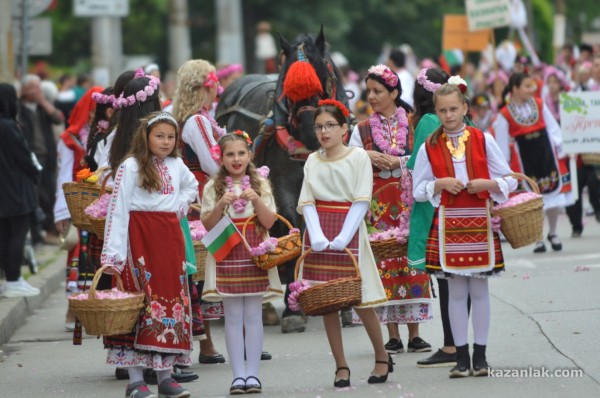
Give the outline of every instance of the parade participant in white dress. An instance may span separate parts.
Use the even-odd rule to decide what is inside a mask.
[[[393,371],[393,363],[384,346],[381,329],[374,307],[387,301],[370,245],[364,218],[370,205],[373,183],[371,162],[365,150],[354,147],[350,148],[345,145],[343,139],[348,132],[347,118],[349,113],[344,105],[334,100],[322,100],[315,113],[314,129],[322,148],[309,156],[304,167],[304,178],[297,209],[304,217],[306,225],[303,250],[312,248],[313,252],[307,255],[300,267],[298,278],[312,284],[316,284],[339,278],[356,276],[356,270],[349,256],[341,251],[348,248],[358,260],[360,275],[362,279],[362,302],[354,308],[364,325],[372,344],[376,363],[368,383],[382,383],[387,380],[389,372]],[[350,387],[350,373],[343,349],[339,311],[322,316],[336,368],[334,387]]]
[[[434,93],[434,100],[436,112],[442,124],[419,149],[413,173],[413,191],[415,199],[420,202],[429,202],[436,208],[427,243],[426,266],[428,272],[447,277],[449,292],[449,317],[457,353],[457,365],[450,370],[450,378],[488,375],[488,365],[485,354],[488,339],[490,320],[490,303],[487,277],[500,272],[505,268],[498,233],[492,230],[489,209],[489,199],[502,203],[508,200],[509,192],[517,188],[516,179],[504,176],[510,172],[508,165],[492,136],[477,129],[466,125],[463,121],[468,109],[468,103],[464,94],[467,89],[466,83],[459,76],[453,76]],[[472,371],[468,343],[469,312],[467,302],[471,298],[474,342]]]
[[[189,204],[197,197],[197,180],[177,155],[178,127],[174,118],[168,113],[155,112],[142,119],[131,146],[131,155],[125,159],[116,171],[114,188],[108,210],[104,244],[101,260],[109,274],[120,273],[126,291],[145,293],[144,308],[133,332],[127,335],[107,336],[105,344],[108,350],[107,363],[128,369],[130,382],[126,390],[126,397],[145,398],[156,396],[149,391],[143,377],[143,368],[153,368],[157,374],[159,396],[189,397],[189,393],[171,378],[171,371],[175,365],[189,366],[192,346],[191,321],[184,238],[179,220],[187,214]]]
[[[535,180],[543,196],[545,213],[549,226],[549,231],[547,238],[553,250],[558,251],[562,250],[562,244],[557,235],[558,218],[562,207],[566,207],[574,202],[571,190],[570,176],[567,169],[567,164],[562,145],[563,141],[560,127],[551,112],[541,98],[534,97],[536,87],[535,82],[530,75],[525,72],[510,75],[508,86],[505,89],[505,96],[510,94],[510,101],[502,107],[493,125],[496,140],[502,152],[514,171],[519,171]],[[539,253],[547,251],[543,240],[535,244],[534,252]]]
[[[233,381],[230,388],[230,394],[257,393],[262,392],[262,385],[258,378],[263,344],[262,302],[284,296],[277,269],[262,270],[254,263],[245,244],[239,242],[223,260],[218,262],[209,252],[207,257],[205,281],[201,299],[211,301],[223,301],[225,317],[225,340],[233,374]],[[228,215],[240,230],[250,216],[257,215],[253,222],[248,224],[245,238],[250,247],[256,247],[268,238],[268,230],[274,224],[276,207],[269,181],[259,175],[251,161],[251,141],[247,133],[238,130],[219,139],[218,147],[220,151],[222,165],[218,173],[205,186],[202,201],[202,221],[208,232],[220,221],[224,213]]]

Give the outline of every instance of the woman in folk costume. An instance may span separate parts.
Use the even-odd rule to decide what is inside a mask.
[[[373,110],[369,119],[359,123],[354,129],[348,145],[365,148],[373,166],[373,194],[370,211],[367,218],[367,229],[381,231],[393,228],[408,228],[412,199],[411,176],[405,166],[410,154],[408,113],[413,110],[401,99],[402,89],[398,76],[388,67],[384,65],[371,66],[365,80],[366,84],[367,98]],[[423,269],[409,268],[406,256],[401,258],[377,259],[377,265],[388,300],[385,305],[376,309],[381,321],[387,325],[389,340],[385,347],[389,353],[403,352],[404,348],[400,336],[398,324],[407,324],[409,332],[407,349],[411,352],[428,352],[432,347],[419,336],[419,323],[432,319],[429,277]]]
[[[260,269],[252,260],[246,244],[238,243],[225,258],[218,262],[210,252],[207,257],[206,270],[206,279],[203,287],[202,298],[208,301],[223,301],[225,316],[225,339],[233,374],[233,379],[230,389],[230,394],[255,393],[262,393],[262,385],[258,378],[263,342],[262,303],[284,296],[277,269],[273,268],[266,270]],[[207,230],[211,231],[221,220],[224,214],[230,217],[240,230],[250,216],[257,215],[253,223],[249,223],[246,232],[246,240],[251,247],[255,247],[268,238],[268,230],[274,224],[276,207],[269,180],[261,176],[251,162],[251,141],[247,133],[238,130],[219,139],[218,150],[222,164],[218,173],[205,185],[202,201],[202,221]]]
[[[493,137],[465,124],[463,120],[468,110],[467,101],[464,94],[467,88],[465,81],[456,75],[434,93],[435,110],[442,123],[421,147],[417,155],[413,176],[415,201],[429,202],[436,208],[427,243],[426,264],[428,272],[447,277],[449,293],[449,317],[457,353],[457,365],[450,370],[450,378],[463,377],[470,375],[485,376],[488,372],[486,352],[490,321],[490,304],[488,286],[488,277],[504,269],[503,257],[498,234],[492,230],[489,209],[489,199],[499,202],[507,201],[509,193],[516,188],[517,182],[511,177],[502,178],[511,171]],[[474,337],[473,370],[468,345],[468,326],[469,314],[467,302],[470,297],[472,307],[472,318]]]
[[[219,140],[226,132],[224,128],[220,128],[210,113],[211,106],[217,95],[219,83],[214,66],[205,60],[189,60],[180,67],[177,77],[177,86],[173,102],[173,114],[179,124],[181,137],[180,146],[183,160],[199,182],[198,197],[202,198],[203,189],[209,179],[217,174],[220,168],[219,160],[211,152],[211,148],[216,147]],[[221,318],[223,311],[222,303],[202,302],[200,296],[203,286],[203,280],[196,284],[190,280],[194,321],[194,335],[200,339],[199,363],[209,364],[224,363],[225,359],[214,346],[210,332],[210,320],[216,320]],[[189,215],[193,218],[198,216]]]
[[[356,270],[349,256],[341,251],[348,248],[358,260],[361,278],[362,302],[354,308],[364,325],[372,344],[376,364],[368,380],[369,384],[385,382],[393,368],[392,357],[386,352],[377,315],[373,307],[383,304],[387,299],[368,240],[367,228],[364,219],[370,204],[373,186],[371,162],[367,153],[361,148],[345,146],[343,140],[348,131],[347,119],[349,112],[341,102],[330,100],[320,101],[315,114],[314,129],[322,148],[309,156],[304,167],[304,178],[297,209],[304,217],[306,225],[303,250],[312,248],[313,252],[307,255],[300,267],[298,278],[314,285],[336,279],[356,276]],[[350,371],[344,354],[339,313],[335,312],[322,316],[336,368],[334,387],[350,387]]]
[[[74,107],[69,118],[69,126],[61,135],[57,148],[58,154],[58,170],[56,193],[56,201],[54,207],[54,215],[57,229],[61,234],[65,234],[69,225],[71,217],[65,198],[62,185],[67,182],[75,181],[77,173],[84,168],[84,159],[87,141],[90,129],[90,123],[93,117],[96,105],[92,98],[92,94],[103,91],[103,87],[95,86],[87,91]],[[66,292],[70,293],[82,290],[87,283],[87,288],[94,275],[94,269],[88,269],[87,252],[87,247],[89,235],[87,231],[79,231],[80,243],[69,252],[67,258],[67,277]],[[68,310],[65,322],[65,328],[70,331],[75,329],[75,314]]]
[[[570,180],[566,166],[566,162],[561,159],[565,156],[562,147],[562,134],[559,125],[550,111],[540,98],[534,96],[536,88],[534,80],[525,72],[512,74],[504,93],[510,95],[510,99],[501,109],[493,125],[496,140],[512,169],[523,173],[536,181],[543,196],[545,213],[549,226],[549,231],[547,238],[553,250],[558,251],[562,250],[562,244],[557,235],[557,225],[561,207],[569,206],[573,202],[570,190]],[[538,253],[547,251],[543,240],[535,244],[534,252]]]
[[[127,335],[111,336],[105,341],[108,349],[107,363],[128,369],[130,382],[126,390],[126,396],[140,398],[155,397],[148,389],[143,377],[143,368],[152,368],[157,372],[159,396],[178,397],[188,397],[189,393],[171,378],[171,371],[175,365],[189,366],[192,346],[191,321],[184,237],[179,220],[186,216],[189,204],[197,197],[197,181],[177,154],[178,124],[169,113],[153,112],[142,119],[131,146],[130,154],[115,171],[115,183],[108,210],[104,245],[101,260],[109,274],[120,273],[126,291],[145,293],[145,306],[133,332]]]

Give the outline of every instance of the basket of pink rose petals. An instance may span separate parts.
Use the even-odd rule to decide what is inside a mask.
[[[542,235],[543,227],[543,200],[536,182],[523,174],[519,173],[512,173],[507,175],[508,176],[524,180],[531,186],[534,192],[526,192],[518,194],[510,198],[507,202],[494,206],[491,210],[492,216],[501,218],[501,231],[510,244],[512,248],[519,248],[534,243],[543,239]]]
[[[73,293],[68,298],[69,307],[81,322],[87,334],[97,336],[102,335],[106,336],[130,333],[136,324],[144,304],[144,293],[125,292],[120,275],[115,273],[118,287],[111,290],[95,291],[103,271],[109,267],[103,266],[96,272],[89,292]]]
[[[206,234],[207,232],[205,228],[200,220],[189,221],[190,231],[196,260],[197,270],[192,276],[192,280],[195,282],[205,280],[205,275],[207,254],[208,252],[201,240]],[[195,210],[200,211],[199,207],[191,207]]]
[[[376,232],[369,235],[369,241],[373,254],[377,261],[380,261],[391,258],[398,258],[406,256],[408,243],[407,237],[408,233],[403,230],[399,227],[380,232]]]
[[[288,220],[276,213],[275,216],[285,224],[289,229],[289,234],[278,238],[269,238],[258,246],[249,249],[252,260],[259,268],[266,270],[281,265],[298,257],[301,253],[302,243],[299,229],[293,227]],[[248,225],[257,215],[253,215],[247,219],[243,227],[242,234],[245,237],[246,232]]]

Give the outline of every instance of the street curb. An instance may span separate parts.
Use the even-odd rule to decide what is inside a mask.
[[[0,298],[0,347],[9,341],[18,328],[25,324],[29,315],[30,315],[43,304],[45,300],[63,284],[65,279],[65,260],[66,252],[62,252],[57,255],[53,253],[55,257],[51,263],[40,271],[38,274],[30,276],[26,281],[31,285],[40,289],[40,295],[32,297],[10,298]]]

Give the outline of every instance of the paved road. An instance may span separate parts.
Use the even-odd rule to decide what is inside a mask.
[[[492,303],[492,321],[487,360],[496,369],[527,369],[531,366],[533,372],[569,369],[582,371],[580,377],[525,377],[448,379],[448,368],[418,369],[414,363],[427,354],[403,353],[395,356],[396,366],[387,384],[376,386],[367,385],[366,380],[372,367],[368,338],[361,327],[347,328],[343,331],[349,365],[352,370],[352,388],[337,391],[332,387],[334,366],[320,318],[311,318],[305,333],[290,335],[281,334],[278,327],[265,327],[265,348],[273,354],[273,360],[262,362],[261,373],[265,396],[274,397],[438,397],[443,396],[482,397],[600,397],[600,332],[600,225],[588,216],[583,238],[571,239],[567,218],[561,215],[559,234],[565,244],[562,252],[533,255],[531,247],[515,250],[505,247],[507,272],[491,281]],[[66,303],[63,293],[58,288],[27,319],[26,324],[16,331],[9,342],[3,346],[4,360],[0,365],[0,397],[123,397],[126,382],[114,380],[112,368],[104,364],[105,353],[99,340],[86,337],[83,346],[72,346],[69,334],[62,330]],[[229,365],[195,365],[191,368],[200,374],[199,380],[186,385],[195,397],[226,397],[232,374]],[[421,326],[421,336],[437,347],[443,342],[436,302],[436,320]],[[61,274],[62,256],[31,280],[34,285],[41,286],[37,278],[51,280],[48,276]],[[220,351],[226,354],[221,322],[214,326],[215,344]],[[0,302],[0,315],[11,302],[3,298]],[[282,311],[282,302],[276,302],[277,310]],[[401,332],[406,342],[406,329],[402,327]]]

